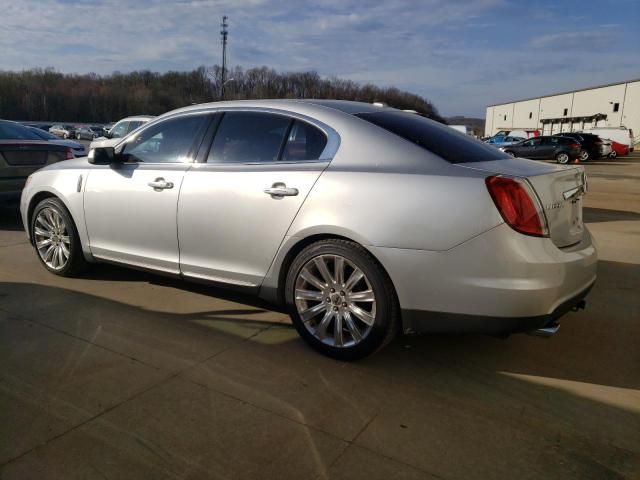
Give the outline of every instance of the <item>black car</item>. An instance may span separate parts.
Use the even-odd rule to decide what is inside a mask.
[[[611,152],[605,150],[605,144],[600,138],[600,137],[594,134],[565,132],[556,134],[553,136],[560,137],[566,137],[577,141],[581,144],[582,148],[580,155],[580,161],[587,161],[591,159],[596,159],[606,155]]]
[[[533,138],[511,145],[499,148],[504,152],[517,157],[523,157],[531,159],[555,159],[558,163],[565,164],[580,157],[581,145],[575,140],[571,138],[558,136],[542,136]]]
[[[43,166],[63,160],[74,158],[72,149],[66,146],[52,143],[41,139],[26,127],[15,122],[0,120],[0,203],[13,201],[19,198],[28,176]]]

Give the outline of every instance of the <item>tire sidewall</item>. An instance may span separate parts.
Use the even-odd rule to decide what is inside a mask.
[[[560,164],[568,164],[570,159],[568,154],[564,152],[561,152],[556,155],[556,161]],[[564,162],[563,160],[562,162],[561,158],[565,158]]]
[[[288,270],[285,285],[285,298],[288,310],[294,326],[302,338],[315,349],[321,353],[330,357],[341,360],[355,360],[371,354],[384,345],[390,328],[394,328],[392,322],[394,296],[385,278],[386,274],[382,269],[364,249],[349,242],[321,242],[310,245],[302,250],[292,263]],[[298,274],[307,262],[317,255],[341,255],[361,269],[368,279],[373,289],[376,300],[376,313],[373,327],[366,337],[355,346],[344,348],[334,347],[324,344],[309,332],[300,318],[295,305],[294,297],[295,285]]]
[[[30,231],[37,257],[41,263],[49,272],[62,276],[69,276],[77,272],[84,260],[81,245],[77,231],[71,215],[61,201],[56,198],[48,198],[38,203],[34,210],[31,218]],[[35,246],[35,229],[36,219],[39,213],[46,208],[51,208],[56,210],[62,217],[67,226],[67,230],[70,240],[70,256],[64,268],[57,270],[50,268],[41,257]]]

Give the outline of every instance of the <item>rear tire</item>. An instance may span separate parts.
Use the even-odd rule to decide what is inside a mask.
[[[30,228],[31,234],[38,258],[47,270],[57,275],[67,277],[76,275],[86,269],[88,264],[84,257],[81,244],[76,227],[70,214],[64,205],[58,198],[52,197],[41,201],[35,208],[32,216]]]
[[[616,151],[615,150],[611,150],[613,151],[609,154],[609,158],[615,159],[618,156]]]
[[[561,152],[557,154],[555,158],[556,158],[557,163],[565,165],[564,164],[570,163],[569,162],[569,155],[565,152]]]
[[[288,270],[285,285],[285,298],[293,324],[300,335],[312,348],[325,355],[340,360],[356,360],[376,352],[391,341],[399,329],[400,315],[394,288],[387,274],[371,254],[361,246],[353,242],[339,239],[326,239],[309,245],[298,254]]]

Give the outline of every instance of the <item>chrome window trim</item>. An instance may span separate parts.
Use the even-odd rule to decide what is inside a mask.
[[[130,134],[126,136],[114,147],[116,152],[117,153],[121,153],[127,143],[143,133],[146,129],[162,122],[171,120],[182,117],[190,116],[196,114],[205,115],[209,112],[202,110],[176,113],[175,115],[169,115],[165,117],[157,117],[157,119],[147,122],[137,128]],[[143,164],[148,165],[191,165],[195,163],[199,147],[193,152],[189,152],[193,154],[189,159],[189,161],[177,162],[122,162],[122,164],[134,164],[139,165]],[[204,134],[206,134],[206,128]]]
[[[335,156],[339,148],[341,141],[340,135],[333,128],[321,121],[309,116],[288,110],[266,107],[236,106],[222,106],[218,107],[209,107],[191,110],[184,112],[179,112],[160,117],[149,122],[137,132],[137,134],[142,132],[153,124],[180,116],[199,114],[215,114],[219,113],[241,111],[257,113],[269,113],[288,117],[306,122],[321,130],[327,138],[327,144],[318,159],[291,161],[287,161],[286,163],[330,162]],[[236,163],[239,164],[254,164],[277,163],[285,163],[280,161],[274,161],[270,162],[258,162]],[[117,145],[119,146],[124,143],[124,141]]]

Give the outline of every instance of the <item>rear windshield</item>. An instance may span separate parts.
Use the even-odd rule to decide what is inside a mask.
[[[479,162],[512,158],[496,148],[457,131],[450,127],[414,114],[395,111],[387,111],[385,112],[363,113],[355,115],[399,136],[425,149],[451,163]]]
[[[0,121],[0,139],[7,140],[41,140],[41,138],[27,128],[19,124],[7,121]]]

